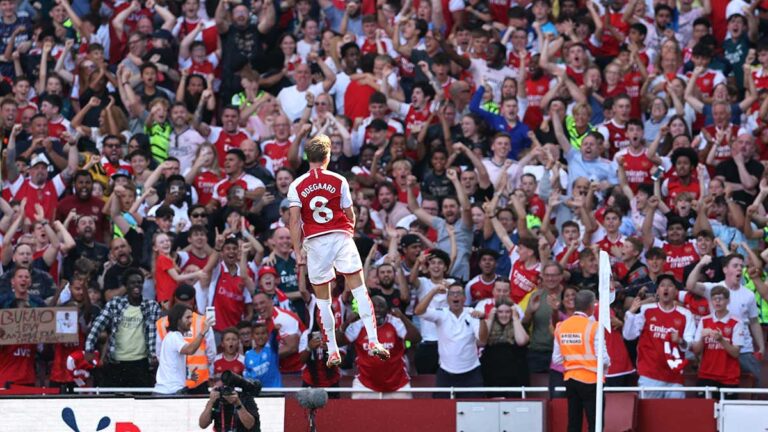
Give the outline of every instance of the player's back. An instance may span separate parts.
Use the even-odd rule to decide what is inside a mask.
[[[302,228],[305,238],[315,237],[332,232],[340,232],[353,233],[354,226],[343,210],[352,206],[351,194],[348,183],[345,178],[335,173],[319,168],[315,168],[296,179],[289,187],[288,196],[291,207],[301,207]]]

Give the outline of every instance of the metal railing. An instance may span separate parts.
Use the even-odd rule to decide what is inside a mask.
[[[604,387],[604,392],[638,392],[641,398],[645,397],[646,392],[695,392],[704,393],[706,399],[712,399],[712,394],[718,392],[722,401],[726,394],[768,394],[768,388],[721,388],[709,386],[679,387],[650,387],[628,386],[626,387]],[[396,393],[449,393],[451,399],[456,399],[456,393],[519,393],[521,399],[526,399],[531,393],[549,393],[550,389],[545,387],[416,387],[396,391]],[[76,394],[90,394],[101,395],[110,393],[153,394],[153,388],[98,387],[74,388]],[[364,389],[355,389],[350,387],[334,388],[324,388],[328,393],[377,393],[380,399],[384,398],[385,393]],[[303,387],[284,387],[282,388],[262,388],[262,394],[279,394],[286,395],[300,391]],[[558,386],[553,389],[558,392],[564,392],[566,387]]]

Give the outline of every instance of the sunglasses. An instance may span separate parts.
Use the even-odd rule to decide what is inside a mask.
[[[195,218],[203,218],[207,217],[207,214],[204,212],[200,212],[198,213],[194,213],[190,214],[190,217]]]

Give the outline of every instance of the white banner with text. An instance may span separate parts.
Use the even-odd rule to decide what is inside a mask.
[[[0,399],[0,410],[3,414],[2,426],[0,430],[13,431],[38,432],[196,432],[202,431],[198,425],[199,417],[207,402],[206,398],[150,399],[112,398],[26,398],[22,399]],[[282,432],[284,428],[285,405],[283,398],[257,398],[256,402],[259,410],[262,432]],[[206,430],[211,431],[213,427],[209,426]]]

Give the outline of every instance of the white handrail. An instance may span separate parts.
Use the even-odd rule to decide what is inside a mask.
[[[653,387],[627,386],[625,387],[605,387],[605,392],[638,392],[642,394],[647,391],[669,391],[692,392],[705,392],[705,398],[710,399],[713,392],[720,392],[722,398],[724,394],[730,393],[737,394],[768,394],[768,388],[722,388],[706,386],[682,387]],[[397,392],[408,393],[451,393],[451,398],[455,398],[455,393],[506,393],[511,392],[520,393],[523,400],[528,393],[548,393],[550,389],[546,387],[469,387],[465,388],[449,387],[417,387],[415,388],[397,390]],[[84,387],[74,389],[75,393],[83,394],[92,393],[99,395],[106,393],[118,393],[151,394],[154,389],[150,388],[102,387]],[[378,393],[383,396],[383,393],[365,389],[346,388],[326,388],[325,390],[330,393]],[[285,387],[283,388],[263,388],[261,393],[272,393],[287,394],[299,392],[303,387]],[[553,389],[559,392],[565,391],[565,387],[559,386]]]

